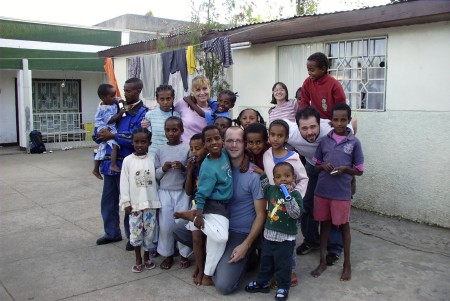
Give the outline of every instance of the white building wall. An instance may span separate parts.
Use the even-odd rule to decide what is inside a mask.
[[[450,227],[450,155],[450,90],[448,86],[450,82],[449,65],[450,67],[450,21],[431,24],[402,27],[388,30],[388,47],[386,105],[386,112],[376,113],[357,112],[359,127],[358,136],[363,144],[367,170],[363,176],[357,179],[357,192],[354,206],[385,214],[399,216],[416,221]]]
[[[450,22],[440,22],[417,26],[407,26],[389,30],[388,40],[388,77],[386,110],[410,110],[450,112]]]
[[[450,21],[429,24],[399,27],[296,40],[260,45],[254,45],[250,48],[233,52],[233,89],[240,94],[235,110],[235,117],[243,107],[255,107],[267,117],[267,110],[270,106],[271,88],[278,79],[278,67],[283,73],[283,66],[277,66],[277,45],[312,43],[369,37],[388,36],[388,50],[386,94],[386,112],[355,112],[358,122],[358,136],[362,143],[366,162],[366,171],[363,176],[357,178],[357,192],[353,200],[354,206],[385,214],[450,228],[450,157],[448,153],[450,149],[450,73]],[[306,68],[306,62],[298,62],[299,68]]]

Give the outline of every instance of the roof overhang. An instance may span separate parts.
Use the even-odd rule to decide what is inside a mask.
[[[226,30],[214,32],[203,36],[201,40],[205,41],[220,36],[229,36],[231,43],[249,42],[253,44],[259,44],[293,39],[304,38],[384,28],[421,24],[450,20],[450,1],[437,0],[435,1],[414,1],[397,3],[388,5],[334,13],[308,16],[294,17],[289,19],[272,21],[242,26]],[[150,53],[158,53],[158,39],[121,46],[98,52],[100,57],[127,56],[145,52]],[[178,48],[192,44],[187,35],[178,35],[164,38],[168,48]]]

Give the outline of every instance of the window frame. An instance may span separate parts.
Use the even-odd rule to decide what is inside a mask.
[[[373,37],[354,39],[343,39],[325,42],[324,48],[329,61],[330,66],[328,70],[329,74],[338,80],[343,87],[349,104],[353,110],[382,112],[386,111],[386,94],[387,62],[388,54],[387,50],[388,36],[377,36]],[[378,50],[376,41],[384,41],[384,45]],[[356,50],[356,54],[353,45],[357,45]],[[378,66],[373,65],[378,62]],[[370,104],[375,103],[375,107]],[[379,96],[376,95],[381,95],[381,102]],[[381,72],[381,76],[377,74]]]

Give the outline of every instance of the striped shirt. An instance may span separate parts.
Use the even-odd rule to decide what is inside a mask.
[[[149,154],[154,157],[158,148],[162,145],[166,144],[168,140],[165,135],[164,124],[166,119],[171,116],[175,116],[180,117],[179,113],[175,111],[171,111],[167,112],[163,111],[159,108],[155,108],[155,109],[147,112],[145,116],[145,120],[149,121],[151,124],[149,129],[152,133],[152,140],[151,138],[152,143],[149,149]]]
[[[278,105],[278,104],[269,111],[269,123],[270,123],[275,120],[280,119],[287,119],[291,121],[295,122],[295,117],[297,110],[298,106],[298,102],[296,99],[292,99],[280,105]]]

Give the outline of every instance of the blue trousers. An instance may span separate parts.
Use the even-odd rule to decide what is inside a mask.
[[[303,198],[304,211],[301,217],[301,231],[304,238],[304,242],[312,246],[317,247],[320,245],[319,236],[319,222],[315,221],[313,216],[314,202],[314,193],[318,179],[318,175],[311,164],[306,163],[305,169],[309,178],[307,189],[304,199]],[[340,255],[342,253],[343,247],[342,234],[338,227],[332,225],[329,235],[327,247],[328,252]]]
[[[239,245],[246,239],[248,235],[231,231],[230,230],[225,250],[217,266],[215,273],[212,278],[214,282],[214,285],[218,292],[224,295],[230,294],[236,290],[244,277],[247,270],[247,266],[250,261],[250,255],[255,253],[253,246],[249,249],[245,257],[241,260],[235,263],[228,263],[228,262],[235,247]],[[173,231],[175,240],[183,244],[192,248],[193,244],[191,231],[187,230],[185,226],[187,222],[176,223]],[[292,249],[290,254],[292,256]]]
[[[292,256],[295,246],[295,241],[290,241],[276,242],[264,240],[262,249],[260,270],[257,277],[257,282],[260,283],[269,282],[273,275],[274,275],[277,282],[277,287],[289,290],[291,283]]]
[[[101,213],[103,221],[105,235],[107,238],[114,239],[122,238],[120,227],[119,203],[120,187],[120,175],[103,175],[104,178],[103,183],[104,183],[101,201]],[[130,235],[129,224],[129,216],[125,214],[124,221],[124,225],[125,233],[128,240]]]

